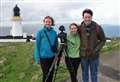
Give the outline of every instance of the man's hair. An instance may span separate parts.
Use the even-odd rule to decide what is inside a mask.
[[[42,21],[46,21],[44,20],[48,18],[49,20],[50,18],[52,22],[52,26],[56,25],[54,24],[54,20],[51,16],[47,16],[43,18],[45,19]]]
[[[91,9],[85,9],[82,14],[83,17],[85,13],[87,13],[91,15],[92,17],[93,15],[93,13]]]

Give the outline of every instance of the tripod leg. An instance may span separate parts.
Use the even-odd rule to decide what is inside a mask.
[[[57,72],[60,62],[61,56],[62,56],[62,52],[61,50],[58,56],[58,59],[56,63],[55,70],[53,78],[53,82],[55,82],[55,80]]]
[[[45,81],[46,82],[47,82],[48,79],[51,73],[54,68],[57,58],[55,57],[53,62],[46,76]]]
[[[60,46],[60,49],[57,55],[56,55],[54,60],[51,66],[47,75],[46,76],[45,82],[46,82],[52,70],[54,69],[55,73],[53,75],[54,80],[55,79],[58,67],[57,65],[59,65],[59,62],[57,62],[61,60],[58,60],[58,58],[62,52],[62,46]]]

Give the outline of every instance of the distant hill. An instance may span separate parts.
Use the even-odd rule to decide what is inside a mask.
[[[106,24],[102,25],[102,26],[106,36],[107,37],[113,38],[114,37],[120,37],[120,26],[118,25],[113,25]],[[29,35],[33,33],[35,34],[39,29],[42,29],[40,27],[42,26],[37,24],[36,25],[30,24],[28,25],[23,25],[23,32],[28,34]],[[0,26],[0,36],[3,36],[10,35],[10,31],[11,27],[3,27],[1,28]],[[63,24],[65,27],[66,28],[66,32],[68,32],[69,26],[69,24]],[[56,28],[54,29],[58,32],[59,31],[58,28]],[[58,24],[56,26],[58,27],[62,24]]]
[[[110,25],[104,24],[106,25],[102,25],[104,31],[106,36],[109,37],[120,37],[120,26],[116,25]]]

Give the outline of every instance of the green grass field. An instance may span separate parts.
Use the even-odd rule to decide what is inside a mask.
[[[41,70],[40,65],[34,64],[33,61],[33,57],[34,43],[30,42],[31,43],[0,43],[0,82],[42,82],[42,72]],[[65,65],[64,64],[60,64],[59,68],[55,82],[63,82],[70,77],[69,76],[69,75]],[[120,50],[120,40],[116,40],[109,43],[106,43],[105,47],[104,48],[103,50],[102,48],[102,52],[108,52],[114,50],[112,49],[119,48]]]
[[[33,63],[33,54],[34,44],[32,43],[0,43],[0,82],[42,82],[42,72],[40,68],[40,65],[34,64]],[[60,64],[57,75],[56,80],[55,82],[64,82],[68,77],[68,73],[65,65],[61,64]]]
[[[102,53],[106,52],[110,52],[114,50],[115,49],[120,49],[120,39],[116,39],[118,40],[113,40],[110,42],[106,42],[105,46],[104,47],[101,52],[104,52]]]

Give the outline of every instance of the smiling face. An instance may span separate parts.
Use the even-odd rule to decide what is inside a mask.
[[[83,17],[84,23],[88,25],[89,24],[90,24],[92,20],[92,16],[88,13],[84,13]]]
[[[75,33],[77,33],[77,29],[78,31],[77,26],[73,25],[72,25],[70,27],[70,32]]]
[[[92,16],[88,13],[84,13],[83,18],[83,19],[85,23],[86,25],[87,23],[87,25],[91,23],[92,19]]]
[[[44,25],[48,28],[52,26],[52,20],[50,18],[46,18],[45,20],[44,18]]]

